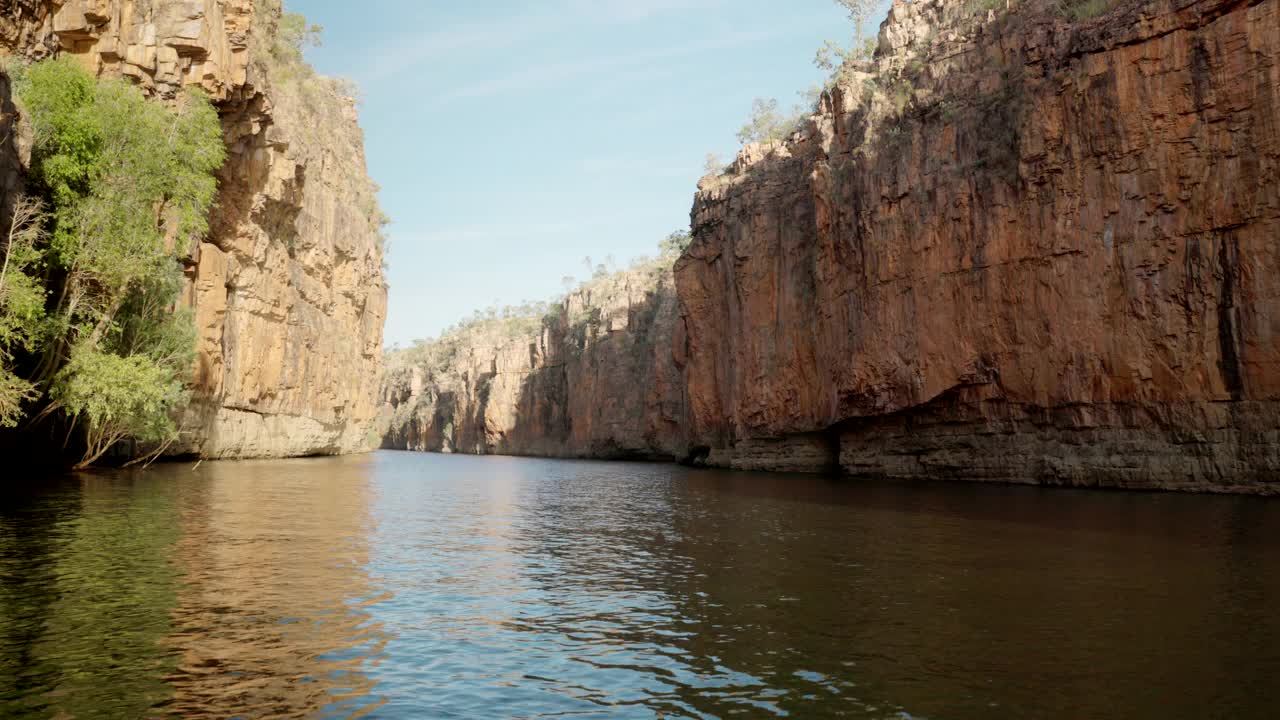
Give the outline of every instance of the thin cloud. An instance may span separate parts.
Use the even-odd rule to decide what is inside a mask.
[[[567,27],[596,27],[621,25],[648,20],[668,13],[710,9],[725,5],[728,0],[650,0],[641,4],[631,0],[565,0],[556,6],[546,7],[535,13],[521,13],[481,23],[466,23],[436,30],[427,34],[407,37],[398,45],[383,49],[374,61],[352,75],[359,81],[367,84],[379,81],[407,71],[419,69],[426,63],[449,55],[488,52],[505,49],[536,36],[562,31]]]
[[[436,98],[437,104],[447,104],[458,100],[479,98],[534,88],[541,89],[562,84],[584,76],[606,72],[613,73],[641,69],[659,61],[704,53],[761,41],[779,35],[780,31],[732,32],[718,39],[622,55],[569,60],[533,66],[484,82],[472,84],[443,93]]]

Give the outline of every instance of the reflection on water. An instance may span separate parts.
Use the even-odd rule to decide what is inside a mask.
[[[803,477],[696,471],[666,466],[383,453],[363,458],[170,466],[49,481],[0,492],[0,717],[139,717],[580,717],[1127,718],[1272,717],[1280,698],[1280,503],[1260,499],[1108,493],[960,485],[870,485]]]
[[[182,575],[171,635],[164,641],[177,660],[177,669],[167,678],[175,693],[166,709],[185,718],[205,717],[315,715],[346,717],[375,708],[379,701],[371,692],[375,682],[360,669],[364,660],[378,655],[387,639],[367,607],[377,600],[367,578],[370,464],[368,457],[316,463],[311,462],[211,464],[199,482],[182,484],[187,490],[177,515],[183,534],[173,553]]]

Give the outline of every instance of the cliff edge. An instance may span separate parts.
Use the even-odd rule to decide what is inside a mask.
[[[837,469],[856,475],[1268,493],[1280,492],[1280,48],[1280,1],[1185,0],[1079,5],[919,0],[894,3],[873,61],[847,66],[812,117],[786,142],[746,148],[726,175],[704,179],[693,208],[694,243],[674,269],[682,312],[677,345],[686,346],[689,440],[712,465],[767,469]]]
[[[193,401],[183,417],[183,439],[171,452],[211,458],[294,456],[359,452],[378,445],[374,431],[386,297],[383,269],[382,219],[373,182],[366,175],[362,136],[354,106],[338,85],[272,55],[282,11],[278,0],[10,0],[0,21],[0,47],[26,61],[67,53],[100,75],[125,75],[162,100],[184,85],[201,86],[218,105],[228,154],[207,238],[183,252],[188,284],[184,298],[195,310],[199,342]],[[3,167],[6,193],[21,181],[13,166],[22,161],[20,143],[10,144]]]

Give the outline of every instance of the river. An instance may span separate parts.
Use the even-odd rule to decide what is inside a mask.
[[[1273,718],[1280,705],[1280,502],[1256,498],[1150,494],[954,484],[875,484],[812,477],[696,470],[664,465],[383,453],[360,457],[269,462],[176,464],[55,479],[7,478],[0,499],[0,716],[7,718],[247,718],[274,717],[466,718],[1040,718]]]

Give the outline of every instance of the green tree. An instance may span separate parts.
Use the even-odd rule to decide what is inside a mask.
[[[876,0],[833,0],[839,5],[845,8],[849,13],[850,19],[855,25],[855,38],[862,38],[867,22],[880,3]]]
[[[287,12],[282,14],[279,21],[273,53],[279,60],[293,64],[305,64],[304,56],[305,50],[310,47],[320,47],[322,43],[323,26],[309,22],[305,16],[298,13]]]
[[[738,139],[744,144],[783,140],[798,128],[799,116],[787,116],[781,113],[777,99],[756,98],[753,102],[750,120],[737,133]]]
[[[821,70],[834,71],[843,65],[850,57],[850,52],[837,43],[831,40],[826,40],[823,45],[816,53],[814,60],[814,65]]]
[[[13,427],[21,420],[23,404],[38,398],[35,384],[20,377],[13,369],[14,353],[36,351],[43,331],[45,289],[37,274],[41,268],[40,247],[45,240],[43,204],[37,199],[18,195],[10,209],[8,230],[4,238],[3,259],[0,263],[0,427]]]
[[[659,243],[660,252],[662,256],[673,256],[677,257],[685,252],[692,243],[692,236],[688,231],[682,229],[671,233]]]
[[[725,164],[716,153],[712,152],[706,155],[703,169],[704,177],[709,175],[716,176],[722,175],[725,169]]]
[[[182,399],[183,382],[190,369],[195,340],[189,316],[174,312],[181,285],[177,258],[207,232],[207,215],[216,191],[215,173],[224,160],[220,122],[209,100],[196,90],[182,93],[171,107],[147,99],[137,87],[122,79],[97,80],[70,59],[54,59],[28,67],[17,86],[19,102],[34,129],[33,178],[47,196],[52,230],[45,256],[56,281],[50,306],[50,336],[37,382],[48,383],[53,404],[82,425],[90,446],[82,464],[92,463],[121,439],[132,438],[148,443],[165,443],[177,437],[171,414]]]

